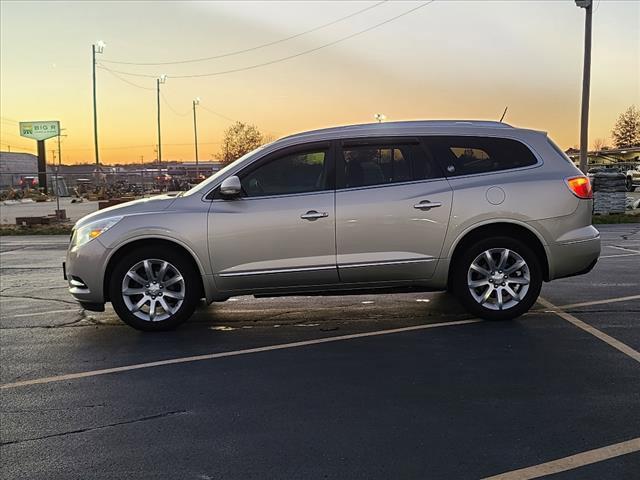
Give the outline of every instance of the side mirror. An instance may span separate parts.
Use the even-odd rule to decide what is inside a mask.
[[[236,175],[225,178],[220,187],[220,194],[225,197],[231,197],[239,195],[242,191],[242,188],[240,180]]]

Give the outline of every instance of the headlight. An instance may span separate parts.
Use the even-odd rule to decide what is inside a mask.
[[[124,217],[121,216],[117,217],[113,217],[97,220],[75,230],[71,243],[73,247],[79,247],[96,238],[119,222]]]

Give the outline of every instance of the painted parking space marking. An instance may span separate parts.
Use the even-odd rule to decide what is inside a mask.
[[[640,436],[630,440],[599,448],[558,459],[537,465],[485,478],[484,480],[522,480],[533,479],[566,471],[571,470],[624,455],[640,451]]]
[[[561,305],[556,308],[565,309],[569,309],[581,307],[597,305],[629,301],[633,300],[640,299],[640,295],[633,295],[629,296],[607,299],[599,300],[584,302],[569,304]]]
[[[621,250],[631,252],[638,254],[640,254],[640,250],[630,249],[631,248],[621,247],[612,245],[608,245],[605,247]]]
[[[336,342],[354,339],[386,335],[442,327],[471,324],[483,321],[478,319],[456,321],[427,324],[384,330],[315,339],[240,350],[169,359],[104,369],[53,376],[4,384],[0,385],[0,389],[5,389],[70,380],[141,369],[200,361],[279,350]]]
[[[622,254],[610,255],[600,256],[599,259],[614,258],[621,257],[640,256],[640,253],[628,253],[626,254]]]
[[[80,306],[76,309],[55,310],[51,311],[31,313],[19,314],[17,314],[10,317],[15,318],[37,316],[52,314],[61,313],[77,313],[81,311],[81,310]]]
[[[573,316],[541,297],[539,297],[538,302],[560,317],[599,339],[633,359],[640,363],[640,353],[629,346],[610,336]]]

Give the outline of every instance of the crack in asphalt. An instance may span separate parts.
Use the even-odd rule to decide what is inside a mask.
[[[66,300],[51,298],[46,298],[34,296],[22,295],[12,295],[0,294],[0,298],[13,298],[31,300],[35,300],[50,301],[63,303],[68,304],[77,305],[77,301]]]
[[[125,324],[117,323],[110,323],[98,321],[93,317],[87,315],[86,310],[83,309],[77,312],[78,318],[68,322],[58,324],[46,325],[32,325],[12,326],[0,327],[0,331],[4,330],[27,329],[49,329],[66,328],[71,327],[73,328],[95,326],[119,326]],[[87,323],[80,323],[85,322]]]
[[[183,414],[187,412],[186,410],[176,410],[159,414],[147,416],[125,421],[96,426],[97,427],[90,427],[63,432],[19,440],[4,442],[0,442],[0,447],[5,446],[19,444],[27,442],[35,441],[64,436],[83,433],[130,424],[159,419],[170,417],[170,416]]]

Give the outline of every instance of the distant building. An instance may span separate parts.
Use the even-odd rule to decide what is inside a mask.
[[[38,171],[37,164],[37,156],[29,153],[6,152],[2,151],[0,154],[0,189],[6,189],[10,187],[19,185],[21,179],[26,176],[37,176]]]
[[[630,148],[597,150],[587,152],[588,164],[601,165],[623,163],[635,163],[640,162],[640,147],[628,147]],[[579,163],[579,150],[572,148],[565,151],[565,152],[570,159],[575,163]]]

